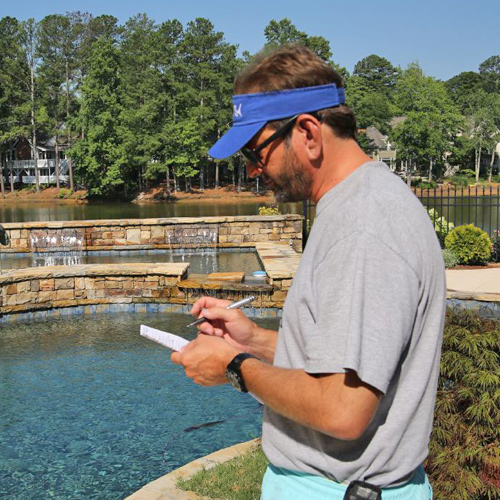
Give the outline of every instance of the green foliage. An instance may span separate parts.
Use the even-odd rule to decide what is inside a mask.
[[[498,321],[485,320],[471,311],[456,309],[448,312],[445,325],[440,377],[435,412],[435,420],[430,446],[430,454],[427,468],[436,500],[492,500],[500,497],[500,413],[498,409],[500,405],[500,326]]]
[[[419,180],[415,186],[421,189],[433,189],[437,188],[438,185],[437,182],[433,181],[427,181]]]
[[[490,57],[484,61],[479,65],[479,71],[484,80],[485,90],[489,93],[496,93],[500,92],[500,55],[495,55]]]
[[[476,227],[472,224],[457,226],[445,237],[445,247],[451,250],[457,257],[461,264],[481,264],[486,262],[490,259],[492,243],[486,232]]]
[[[380,94],[388,97],[392,95],[395,86],[400,73],[398,69],[393,66],[386,58],[373,54],[364,58],[357,63],[354,68],[353,75],[358,78],[368,93]]]
[[[275,206],[260,206],[258,211],[258,215],[262,216],[271,215],[280,215],[279,207]]]
[[[66,199],[71,197],[73,193],[73,191],[74,190],[70,189],[61,188],[59,192],[59,198],[62,199]]]
[[[82,107],[80,115],[81,125],[85,133],[85,139],[80,141],[71,149],[70,153],[77,163],[78,170],[86,185],[92,195],[109,196],[123,188],[124,183],[123,170],[125,163],[125,153],[119,127],[121,113],[123,108],[117,91],[119,87],[119,53],[112,40],[103,38],[95,42],[93,51],[89,60],[89,73],[82,88]]]
[[[184,490],[193,491],[197,494],[206,498],[217,500],[258,500],[261,495],[261,485],[263,476],[268,465],[268,461],[264,454],[259,445],[259,447],[252,450],[234,459],[210,469],[199,472],[192,477],[186,480],[181,479],[178,484],[178,487]]]
[[[271,20],[264,32],[268,45],[282,45],[288,43],[298,43],[309,48],[325,61],[329,61],[332,56],[329,41],[321,36],[311,36],[304,32],[297,29],[292,23],[289,18],[284,18],[279,21]]]
[[[352,107],[356,115],[359,128],[367,128],[370,126],[375,126],[381,133],[386,134],[390,131],[389,122],[392,117],[392,114],[389,100],[384,94],[375,92],[369,92],[356,101],[352,99],[353,102]]]
[[[492,243],[492,247],[491,260],[494,262],[500,262],[500,232],[499,230],[495,230],[491,238]]]
[[[427,211],[430,217],[439,240],[442,246],[443,245],[446,237],[455,227],[452,222],[448,222],[444,216],[439,216],[439,213],[433,208],[427,208]]]
[[[452,268],[458,265],[459,264],[459,260],[456,256],[451,250],[447,249],[443,249],[443,258],[446,270],[447,269]]]

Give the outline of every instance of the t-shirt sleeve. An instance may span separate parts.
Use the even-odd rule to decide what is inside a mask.
[[[396,370],[410,338],[416,316],[420,281],[404,259],[372,234],[356,232],[336,244],[316,267],[313,278],[317,304],[315,325],[305,341],[306,359],[305,370],[309,373],[340,373],[353,369],[362,381],[385,393]]]

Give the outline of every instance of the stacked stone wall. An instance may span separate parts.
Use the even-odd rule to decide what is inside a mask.
[[[131,249],[197,248],[206,247],[251,247],[260,242],[286,242],[297,251],[302,251],[302,216],[298,215],[272,216],[220,217],[125,220],[74,221],[43,223],[8,223],[3,225],[10,239],[10,244],[6,247],[0,247],[0,253],[62,252],[80,250],[85,251]]]

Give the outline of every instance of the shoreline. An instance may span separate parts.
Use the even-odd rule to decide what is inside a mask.
[[[265,190],[261,193],[256,193],[245,189],[238,193],[231,185],[217,189],[193,190],[187,193],[182,191],[172,194],[170,198],[165,190],[161,188],[153,188],[139,194],[134,200],[125,200],[87,199],[87,191],[83,190],[76,191],[71,196],[60,198],[60,191],[55,188],[48,188],[38,193],[24,191],[6,192],[4,197],[0,197],[0,205],[13,205],[21,203],[32,204],[48,203],[60,205],[68,205],[97,203],[130,203],[142,205],[157,204],[199,202],[232,203],[236,200],[243,202],[249,202],[269,204],[275,203],[273,194]]]

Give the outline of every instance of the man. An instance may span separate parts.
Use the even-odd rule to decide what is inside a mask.
[[[286,300],[279,332],[261,329],[240,311],[225,309],[227,302],[206,297],[194,304],[192,313],[209,319],[199,326],[202,334],[183,351],[172,355],[172,360],[184,366],[186,374],[202,385],[223,384],[229,379],[235,387],[252,392],[265,404],[262,446],[270,462],[263,484],[262,499],[342,499],[349,484],[359,481],[368,482],[368,490],[358,491],[360,498],[376,498],[382,488],[382,499],[430,499],[432,494],[421,464],[427,456],[437,384],[445,303],[445,279],[441,251],[429,218],[417,198],[383,163],[374,162],[357,146],[355,117],[344,104],[345,95],[339,75],[307,49],[292,44],[260,56],[235,82],[233,126],[209,152],[218,159],[242,150],[250,177],[261,175],[280,201],[295,201],[308,198],[317,203],[316,218],[298,270]]]

